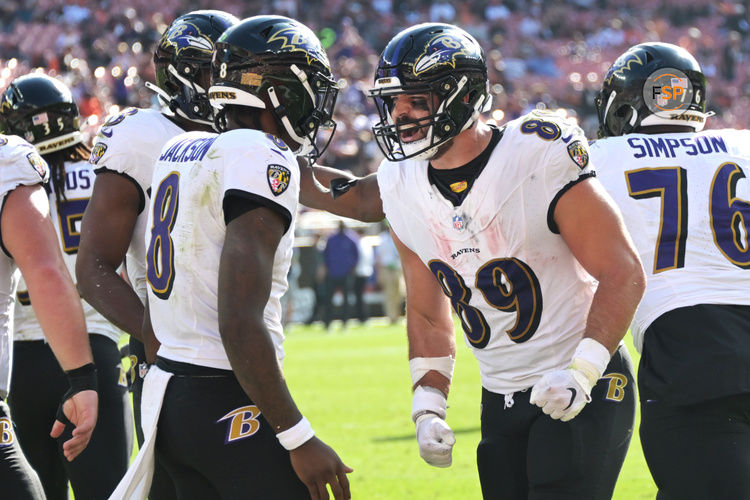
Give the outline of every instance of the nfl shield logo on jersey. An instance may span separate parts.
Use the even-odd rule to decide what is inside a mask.
[[[460,231],[464,229],[464,221],[462,216],[459,215],[457,215],[452,218],[454,230],[455,229],[459,231]]]
[[[275,196],[281,195],[287,188],[289,184],[291,173],[289,169],[281,165],[272,164],[267,166],[267,179],[271,190]]]

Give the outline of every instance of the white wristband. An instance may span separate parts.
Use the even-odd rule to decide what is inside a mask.
[[[584,373],[587,377],[592,387],[603,374],[611,359],[611,355],[608,349],[599,342],[591,338],[584,338],[579,342],[570,366]]]
[[[301,420],[292,427],[276,435],[280,443],[286,450],[290,451],[299,447],[305,443],[315,435],[315,433],[307,419],[303,416]]]
[[[412,420],[416,421],[418,417],[426,413],[434,413],[444,420],[447,414],[447,400],[441,391],[435,388],[427,386],[419,386],[414,390],[412,413]]]
[[[433,370],[438,372],[451,381],[453,374],[455,361],[453,357],[448,356],[442,357],[417,357],[410,359],[409,364],[412,381],[413,386],[429,371]]]

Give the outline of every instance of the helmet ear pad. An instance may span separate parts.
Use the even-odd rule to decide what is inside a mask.
[[[610,114],[617,117],[617,121],[612,123],[613,127],[621,129],[614,135],[624,135],[632,132],[635,128],[632,124],[636,121],[637,115],[637,111],[631,106],[627,104],[622,104],[614,110],[610,110]]]

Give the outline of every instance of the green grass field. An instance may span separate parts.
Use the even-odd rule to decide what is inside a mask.
[[[461,337],[457,339],[457,362],[449,400],[448,422],[456,434],[457,441],[453,453],[453,465],[448,469],[440,469],[427,465],[419,456],[410,415],[411,401],[405,329],[403,325],[388,326],[376,319],[364,326],[352,326],[343,331],[336,322],[329,333],[320,326],[291,325],[287,328],[286,355],[284,371],[292,393],[301,410],[311,422],[318,436],[334,448],[346,464],[355,469],[350,478],[352,497],[357,500],[394,499],[432,500],[443,499],[475,500],[481,497],[475,462],[475,450],[479,440],[479,404],[481,391],[477,363]],[[636,431],[614,495],[614,500],[655,499],[656,489],[645,464]],[[636,364],[638,354],[629,346]]]

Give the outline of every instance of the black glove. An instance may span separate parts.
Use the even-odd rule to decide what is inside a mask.
[[[344,194],[352,187],[357,183],[358,179],[350,180],[342,177],[331,180],[329,184],[331,194],[334,199]]]
[[[89,363],[78,368],[71,370],[65,372],[70,386],[68,390],[63,396],[56,413],[56,419],[67,426],[72,424],[63,411],[63,406],[65,402],[79,392],[86,390],[97,390],[97,371],[94,363]]]

